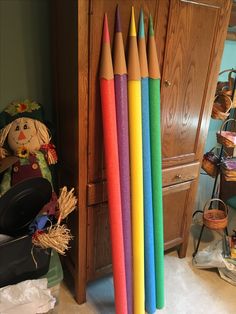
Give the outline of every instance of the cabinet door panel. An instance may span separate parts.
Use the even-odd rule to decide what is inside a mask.
[[[179,184],[168,187],[163,188],[163,194],[164,216],[164,235],[165,249],[168,249],[172,247],[180,244],[183,242],[185,225],[186,221],[186,216],[188,212],[188,207],[189,197],[191,186],[191,181]]]
[[[219,1],[187,1],[173,0],[171,3],[171,12],[168,29],[166,52],[164,60],[164,67],[162,79],[162,138],[163,166],[177,164],[183,162],[189,162],[196,159],[196,152],[198,148],[198,141],[204,107],[209,71],[212,61],[212,51],[221,6]]]
[[[109,225],[108,213],[108,209],[107,204],[103,204],[96,206],[88,207],[88,212],[87,235],[87,281],[95,279],[104,275],[111,272],[111,247]]]

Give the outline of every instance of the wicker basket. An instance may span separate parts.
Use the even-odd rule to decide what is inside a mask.
[[[219,132],[217,132],[217,142],[222,145],[226,147],[236,147],[236,132],[230,131],[224,131],[223,129],[228,122],[232,121],[236,122],[236,120],[234,119],[229,119],[223,123]]]
[[[227,205],[220,199],[215,198],[208,200],[205,205],[203,211],[203,224],[210,229],[217,230],[226,228],[228,223],[228,209]],[[214,201],[217,201],[222,203],[224,206],[224,210],[217,209],[213,208],[214,209],[209,209],[209,205]]]
[[[225,181],[236,181],[236,158],[228,158],[224,160],[221,165],[221,172],[224,177]]]
[[[230,113],[230,111],[232,107],[232,102],[230,96],[229,96],[223,92],[220,92],[215,98],[213,106],[212,111],[211,117],[214,119],[225,120],[227,119]]]
[[[217,95],[222,92],[227,95],[231,97],[232,97],[233,93],[234,83],[235,79],[232,75],[236,73],[236,71],[232,69],[228,69],[219,73],[219,76],[226,72],[229,72],[228,77],[228,81],[224,81],[224,82],[220,81],[219,80],[217,84],[216,95]],[[234,93],[234,97],[232,101],[232,108],[236,108],[236,93]]]
[[[214,178],[217,174],[219,166],[219,158],[214,152],[214,151],[216,148],[217,147],[213,147],[211,150],[203,155],[202,164],[201,166],[204,171],[209,175]]]
[[[232,104],[232,108],[236,108],[236,94],[235,92],[233,97]]]

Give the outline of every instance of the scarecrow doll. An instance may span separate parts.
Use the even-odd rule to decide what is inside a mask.
[[[12,186],[19,182],[28,178],[37,177],[43,177],[46,179],[52,184],[52,179],[49,165],[57,163],[57,157],[54,145],[50,143],[51,139],[49,132],[46,126],[43,122],[43,114],[42,107],[37,103],[26,100],[22,102],[11,102],[0,114],[0,160],[10,155],[13,155],[19,158],[17,162],[4,173],[0,188],[0,193],[3,194]]]
[[[51,172],[49,166],[57,163],[57,155],[55,150],[55,146],[51,143],[51,138],[49,131],[44,123],[42,106],[34,101],[25,100],[21,102],[15,100],[7,106],[0,114],[0,160],[10,156],[15,156],[18,158],[16,162],[4,172],[0,186],[0,195],[2,195],[14,185],[24,180],[35,177],[42,177],[48,180],[51,184],[53,189]],[[53,247],[51,241],[50,234],[56,233],[60,243],[60,237],[64,235],[65,242],[63,248],[59,253],[63,254],[71,237],[69,231],[64,225],[60,226],[61,221],[74,209],[77,201],[74,195],[74,189],[68,192],[66,187],[62,188],[58,199],[55,192],[52,192],[51,201],[45,205],[41,212],[46,216],[54,215],[57,219],[57,223],[56,227],[52,227],[48,233],[41,230],[36,230],[36,234],[33,237],[35,244],[46,247]],[[47,237],[47,242],[43,244],[45,236]],[[61,248],[61,242],[55,249]],[[42,221],[41,216],[39,220]]]

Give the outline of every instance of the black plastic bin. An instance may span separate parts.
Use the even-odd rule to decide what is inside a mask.
[[[51,253],[51,249],[42,249],[32,245],[32,236],[26,235],[0,244],[0,287],[7,286],[5,285],[15,284],[21,281],[32,279],[36,279],[45,274],[46,274],[49,268],[49,265]]]

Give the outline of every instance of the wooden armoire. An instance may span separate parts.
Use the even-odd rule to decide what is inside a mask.
[[[163,177],[164,227],[165,249],[177,248],[180,257],[185,257],[198,180],[199,172],[204,145],[208,129],[216,84],[231,7],[231,0],[78,0],[54,0],[52,4],[52,23],[54,102],[57,115],[57,147],[59,154],[59,185],[75,186],[78,197],[78,210],[69,221],[74,237],[71,250],[68,252],[66,261],[74,279],[77,302],[81,303],[86,300],[85,290],[87,282],[97,278],[111,271],[110,242],[106,187],[106,175],[104,166],[102,125],[98,76],[103,16],[107,11],[109,24],[111,41],[113,37],[116,4],[119,4],[125,48],[127,45],[127,35],[130,17],[131,5],[134,5],[137,24],[140,7],[144,12],[146,27],[149,14],[153,16],[157,48],[161,72],[161,112],[162,134]]]

